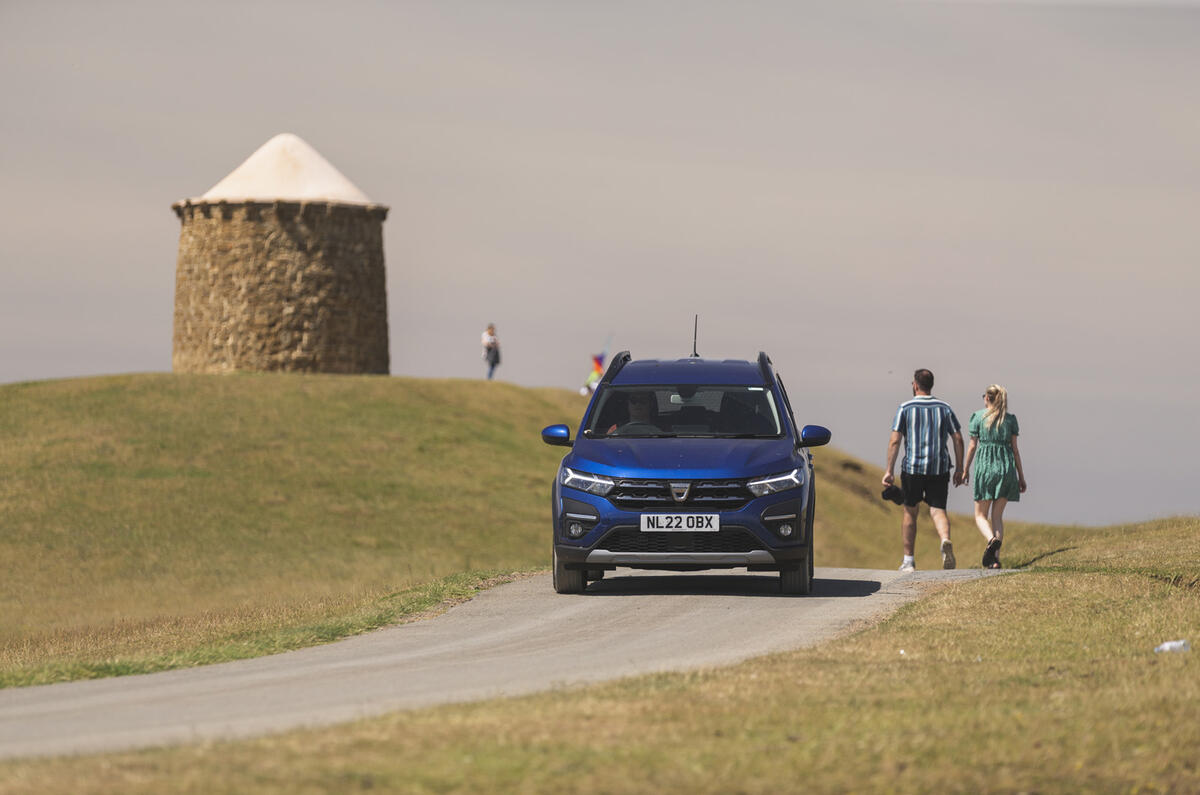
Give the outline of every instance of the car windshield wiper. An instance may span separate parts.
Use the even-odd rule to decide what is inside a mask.
[[[627,439],[632,438],[676,438],[679,434],[671,433],[659,433],[655,434],[626,434],[614,435],[614,438],[623,438]]]
[[[745,433],[741,434],[722,434],[718,437],[721,438],[779,438],[778,434],[767,434]]]

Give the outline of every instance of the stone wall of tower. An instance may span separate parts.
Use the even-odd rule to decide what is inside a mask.
[[[389,373],[389,355],[382,225],[387,207],[317,202],[217,202],[205,203],[182,202],[173,206],[182,223],[178,254],[172,364],[175,372],[288,371],[334,373]]]

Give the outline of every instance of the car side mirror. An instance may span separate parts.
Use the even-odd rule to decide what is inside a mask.
[[[831,439],[831,431],[823,426],[813,425],[806,425],[801,429],[799,447],[812,447],[825,445],[829,443]]]
[[[541,433],[542,439],[546,444],[554,446],[563,446],[570,447],[574,444],[570,436],[570,430],[568,426],[564,424],[556,424],[545,427]]]

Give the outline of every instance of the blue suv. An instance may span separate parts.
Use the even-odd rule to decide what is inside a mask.
[[[552,489],[553,549],[553,584],[558,593],[576,593],[617,567],[679,571],[742,567],[754,571],[778,571],[783,593],[806,594],[811,590],[813,571],[814,476],[810,448],[830,442],[830,430],[810,424],[798,429],[784,385],[764,352],[755,361],[700,359],[632,361],[627,350],[617,355],[600,381],[574,440],[567,425],[551,425],[541,431],[545,443],[573,448],[563,459]]]

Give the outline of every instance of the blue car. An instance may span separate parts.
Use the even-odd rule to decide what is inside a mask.
[[[754,361],[693,358],[633,361],[627,350],[614,357],[591,400],[574,440],[567,425],[551,425],[541,431],[545,443],[572,448],[562,461],[552,489],[553,549],[553,584],[558,593],[578,593],[616,567],[681,571],[743,567],[753,571],[779,571],[782,593],[809,594],[813,576],[814,473],[809,448],[830,442],[830,430],[810,424],[798,429],[784,385],[764,352]]]

